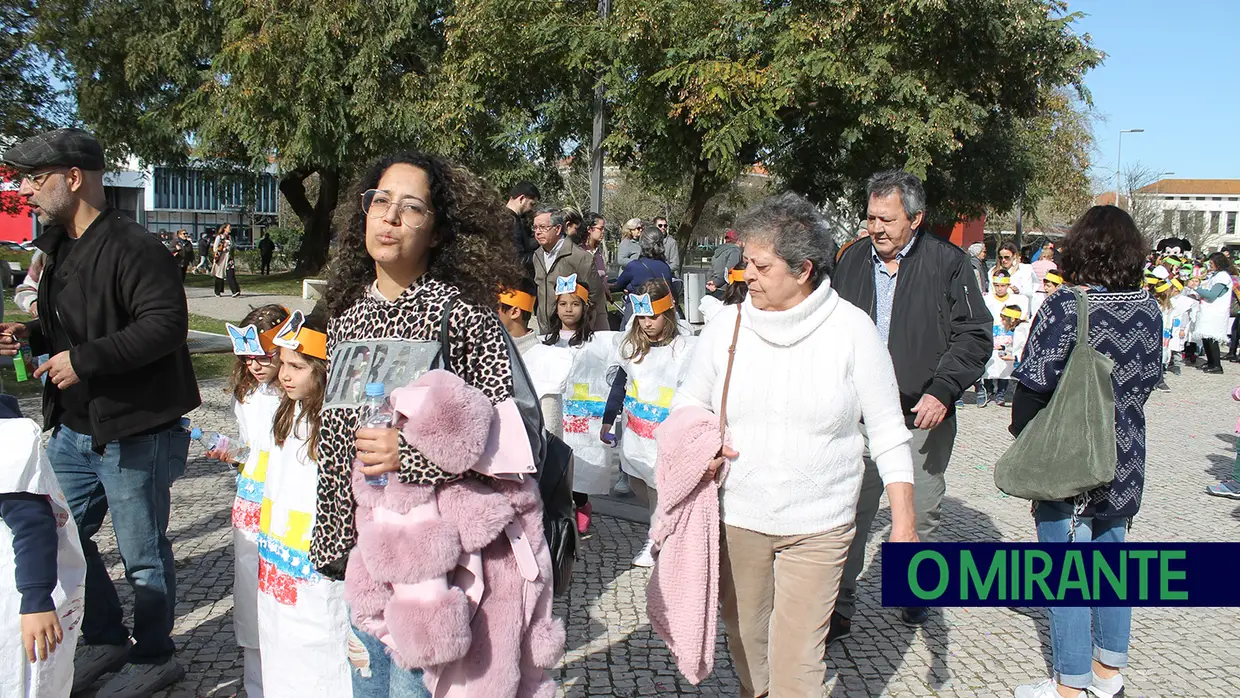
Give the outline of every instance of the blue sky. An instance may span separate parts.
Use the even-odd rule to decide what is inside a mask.
[[[1095,122],[1097,149],[1094,159],[1094,178],[1114,178],[1118,130],[1143,127],[1144,133],[1123,135],[1123,170],[1136,161],[1156,172],[1173,171],[1173,178],[1240,178],[1240,0],[1070,0],[1070,9],[1087,14],[1074,25],[1077,32],[1090,34],[1096,47],[1108,54],[1103,65],[1085,75],[1099,117]]]

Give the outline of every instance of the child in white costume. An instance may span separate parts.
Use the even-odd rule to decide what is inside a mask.
[[[564,382],[562,401],[562,440],[573,450],[574,460],[573,488],[579,534],[587,535],[592,517],[592,506],[589,495],[605,495],[611,492],[616,470],[612,463],[610,450],[596,439],[601,426],[607,391],[606,372],[613,361],[617,333],[611,332],[594,332],[588,319],[592,314],[587,288],[571,276],[557,278],[556,295],[557,308],[543,341],[544,345],[560,352],[543,352],[530,363],[537,367],[529,369],[537,384],[540,375],[560,375],[560,368],[567,363],[569,367]]]
[[[675,391],[680,382],[695,338],[679,325],[671,291],[663,279],[654,279],[643,285],[641,294],[629,296],[635,320],[618,347],[617,366],[606,406],[600,438],[606,444],[614,441],[613,427],[617,416],[623,414],[620,454],[621,468],[630,478],[630,482],[639,497],[644,497],[650,512],[652,525],[657,506],[656,478],[657,449],[653,431],[667,418]],[[640,567],[653,567],[652,540],[648,542],[632,563]]]
[[[41,429],[34,421],[20,418],[14,399],[5,396],[0,422],[0,508],[0,577],[7,581],[0,584],[0,641],[2,648],[0,667],[0,696],[19,698],[67,698],[72,688],[74,654],[80,631],[84,602],[85,561],[74,520],[40,442]],[[15,527],[19,516],[24,520]]]
[[[1029,324],[1024,322],[1025,314],[1017,304],[1013,303],[1000,309],[996,315],[992,328],[994,343],[991,357],[986,366],[985,378],[990,384],[990,395],[995,396],[1000,406],[1006,406],[1011,402],[1015,386],[1011,376],[1023,355],[1023,351],[1029,335]]]
[[[232,510],[234,549],[233,625],[238,645],[242,648],[244,665],[243,682],[248,696],[264,698],[257,612],[259,561],[258,541],[264,486],[274,445],[272,431],[274,419],[282,394],[278,384],[278,349],[271,341],[276,329],[287,320],[289,312],[279,305],[267,305],[252,310],[241,322],[241,327],[227,326],[237,360],[230,380],[230,388],[233,393],[233,412],[237,421],[240,440],[250,451],[244,462],[239,464],[236,494]],[[225,459],[227,453],[207,453],[208,458]]]
[[[316,461],[320,415],[318,410],[326,384],[326,336],[317,324],[295,311],[273,340],[281,348],[279,376],[285,394],[276,413],[274,432],[276,447],[269,463],[261,508],[259,541],[258,622],[265,698],[299,698],[352,695],[352,681],[348,661],[350,623],[344,598],[344,582],[324,578],[310,564],[308,553],[315,527],[318,468]]]

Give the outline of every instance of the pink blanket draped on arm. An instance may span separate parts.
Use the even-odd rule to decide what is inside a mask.
[[[657,562],[647,587],[647,611],[653,628],[671,650],[683,675],[693,684],[698,684],[713,671],[718,609],[720,563],[720,523],[719,486],[714,479],[703,481],[709,462],[720,450],[719,419],[712,413],[697,406],[676,409],[654,432],[659,452],[656,479],[659,495],[658,510],[651,534],[657,553]]]

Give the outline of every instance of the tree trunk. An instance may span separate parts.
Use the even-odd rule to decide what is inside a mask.
[[[279,188],[303,226],[302,240],[296,255],[295,272],[302,274],[316,274],[326,266],[331,239],[331,230],[333,215],[339,199],[340,181],[340,171],[335,168],[306,168],[291,171],[281,178]],[[314,203],[310,202],[306,191],[305,180],[316,172],[319,177],[318,194]]]
[[[682,269],[688,261],[686,257],[688,244],[707,203],[718,192],[719,186],[713,183],[713,178],[705,159],[699,158],[695,166],[689,195],[685,211],[681,217],[676,231],[675,238],[680,254]]]

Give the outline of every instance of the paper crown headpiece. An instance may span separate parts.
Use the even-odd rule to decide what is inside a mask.
[[[1154,287],[1154,290],[1158,293],[1163,293],[1169,290],[1172,285],[1170,281],[1164,281]]]
[[[1063,285],[1064,281],[1063,277],[1055,271],[1048,271],[1045,275],[1045,280],[1058,285]]]
[[[301,311],[294,311],[285,322],[275,333],[272,341],[275,345],[293,350],[303,354],[325,360],[328,358],[326,348],[326,334],[309,328],[304,327],[305,317]]]
[[[566,277],[557,277],[556,284],[556,296],[568,294],[575,294],[584,301],[589,302],[589,291],[585,286],[578,283],[577,274],[573,274]]]
[[[1183,283],[1179,279],[1173,278],[1169,282],[1178,290],[1183,290]]]
[[[745,271],[742,269],[733,269],[729,271],[728,278],[728,283],[745,283]]]
[[[498,301],[502,304],[517,308],[529,313],[533,313],[535,306],[535,298],[531,294],[516,290],[512,290],[501,294]]]
[[[1002,316],[1003,316],[1018,320],[1022,318],[1023,314],[1020,308],[1016,306],[1006,306],[1000,311]]]
[[[630,294],[629,298],[633,308],[633,315],[640,317],[651,317],[659,315],[671,309],[673,305],[673,301],[671,295],[652,301],[650,294]]]

